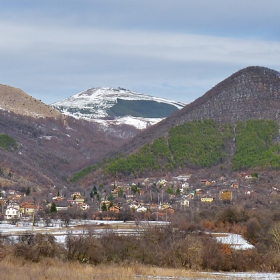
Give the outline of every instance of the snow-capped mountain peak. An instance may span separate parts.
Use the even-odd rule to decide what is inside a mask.
[[[143,129],[150,125],[158,122],[169,115],[173,112],[184,107],[186,104],[179,102],[168,100],[163,98],[155,97],[135,92],[122,88],[110,88],[99,87],[95,88],[92,88],[76,94],[70,97],[50,105],[62,112],[63,114],[70,115],[76,118],[81,118],[89,120],[101,122],[105,125],[116,124],[121,124],[123,123],[135,126],[136,128]]]

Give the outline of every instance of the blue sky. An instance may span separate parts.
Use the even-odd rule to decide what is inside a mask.
[[[237,0],[233,1],[217,0],[86,0],[0,0],[0,83],[20,88],[30,95],[48,104],[55,102],[92,87],[122,87],[142,93],[188,103],[193,101],[231,74],[245,67],[255,65],[268,67],[280,71],[280,22],[279,18],[280,0]]]

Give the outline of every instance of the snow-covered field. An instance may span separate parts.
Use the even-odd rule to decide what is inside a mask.
[[[42,222],[38,222],[34,227],[30,221],[26,221],[20,222],[15,225],[10,224],[6,222],[2,222],[0,225],[0,232],[3,236],[7,236],[16,239],[17,237],[26,233],[40,233],[47,234],[45,233],[53,234],[58,242],[63,244],[68,234],[77,235],[81,235],[86,234],[90,231],[94,236],[99,236],[103,234],[112,232],[116,233],[120,235],[136,235],[145,229],[140,226],[139,228],[136,228],[136,222],[110,221],[84,220],[70,220],[69,224],[66,227],[65,222],[59,220],[51,220],[47,226]],[[142,222],[146,226],[147,224],[151,225],[155,224],[159,225],[166,224],[166,222]]]
[[[68,233],[76,235],[88,233],[88,226],[91,226],[90,230],[93,235],[99,236],[109,231],[122,235],[134,235],[146,229],[145,226],[152,225],[163,225],[167,222],[146,221],[140,222],[140,226],[138,228],[135,222],[112,221],[86,220],[70,220],[68,224],[60,220],[50,220],[47,226],[43,221],[38,222],[33,227],[31,221],[24,221],[18,222],[15,226],[5,221],[0,224],[0,231],[2,235],[11,236],[17,236],[27,232],[40,233],[49,233],[54,235],[59,243],[64,241]],[[241,235],[228,233],[211,233],[218,241],[224,244],[230,244],[232,248],[241,250],[254,248],[254,246],[248,243]]]

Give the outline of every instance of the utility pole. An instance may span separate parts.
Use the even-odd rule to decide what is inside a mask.
[[[33,212],[32,221],[32,233],[34,229],[35,215],[35,211]]]

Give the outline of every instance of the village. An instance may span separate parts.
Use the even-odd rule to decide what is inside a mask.
[[[194,180],[194,175],[190,174],[177,176],[170,179],[162,178],[149,178],[133,180],[133,182],[115,181],[107,185],[102,184],[86,189],[70,192],[65,186],[61,188],[54,186],[52,192],[44,193],[33,192],[28,188],[23,192],[9,189],[0,191],[1,220],[7,220],[13,222],[25,217],[56,215],[71,213],[69,218],[102,219],[112,220],[117,219],[131,220],[136,219],[159,220],[168,220],[170,216],[181,211],[187,211],[191,209],[197,209],[200,205],[213,204],[234,204],[243,199],[249,199],[253,197],[263,196],[272,197],[278,196],[278,189],[261,189],[257,187],[258,178],[258,174],[240,173],[237,178],[229,179],[221,176],[216,179],[200,179]]]

